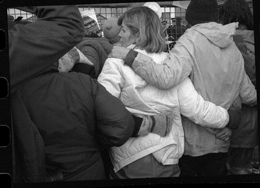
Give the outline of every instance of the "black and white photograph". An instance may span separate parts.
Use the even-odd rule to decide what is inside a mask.
[[[8,146],[0,148],[3,155],[0,159],[0,169],[6,169],[8,165],[12,168],[5,172],[10,175],[13,187],[46,187],[55,185],[55,187],[86,187],[141,186],[203,183],[207,184],[260,183],[259,151],[259,134],[257,98],[257,89],[260,58],[259,37],[259,14],[256,7],[256,0],[198,0],[176,1],[104,1],[83,1],[49,3],[39,2],[12,4],[5,8],[6,41],[7,45],[6,49],[0,52],[1,57],[7,57],[6,68],[0,71],[0,77],[7,77],[9,91],[8,96],[1,100],[1,105],[7,105],[5,113],[1,113],[0,124],[10,128],[10,142]]]

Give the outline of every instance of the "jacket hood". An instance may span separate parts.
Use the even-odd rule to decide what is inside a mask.
[[[215,22],[210,22],[208,23],[198,24],[192,27],[195,30],[203,35],[210,41],[217,46],[221,48],[225,48],[232,44],[233,40],[233,36],[235,33],[238,26],[238,23],[232,23],[225,25],[219,24]]]

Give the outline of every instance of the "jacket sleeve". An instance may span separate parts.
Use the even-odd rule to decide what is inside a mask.
[[[216,106],[214,103],[207,101],[204,100],[201,95],[198,94],[193,85],[190,79],[186,78],[178,87],[178,93],[180,106],[181,114],[197,124],[198,124],[205,127],[214,128],[222,128],[224,127],[228,124],[229,120],[229,115],[226,109],[223,108],[219,106]]]
[[[95,73],[95,78],[97,78],[101,71],[103,67],[104,63],[107,58],[108,54],[105,49],[105,48],[100,41],[100,38],[84,38],[84,40],[80,43],[77,46],[88,59],[93,63],[94,67],[93,66]],[[111,47],[112,49],[112,46]]]
[[[124,105],[120,100],[113,96],[100,84],[95,80],[92,81],[97,83],[93,86],[95,87],[94,91],[95,91],[94,97],[95,103],[95,111],[97,123],[98,135],[98,139],[100,143],[104,146],[109,147],[116,146],[120,146],[123,144],[133,135],[134,131],[135,122],[131,113],[127,111]]]
[[[254,85],[252,83],[245,71],[243,71],[242,76],[243,76],[242,81],[240,88],[240,92],[239,94],[241,98],[243,104],[248,104],[246,105],[252,106],[257,105],[257,92]]]
[[[121,88],[122,88],[124,83],[123,80],[122,76],[120,72],[119,63],[114,63],[114,61],[119,61],[118,59],[110,58],[108,58],[104,65],[102,70],[100,74],[99,73],[98,82],[101,84],[106,88],[106,90],[114,96],[118,98],[120,98],[119,97],[121,93]]]
[[[139,53],[138,54],[133,63],[132,66],[135,72],[150,84],[160,89],[169,89],[174,87],[190,75],[192,69],[190,59],[190,55],[189,53],[183,45],[176,45],[171,51],[166,59],[165,59],[163,64],[157,64],[149,57],[143,54]]]
[[[40,6],[31,8],[32,12],[37,16],[37,21],[26,25],[17,24],[12,30],[9,30],[9,54],[11,87],[13,88],[22,82],[43,72],[73,47],[83,39],[84,32],[83,21],[77,6]]]

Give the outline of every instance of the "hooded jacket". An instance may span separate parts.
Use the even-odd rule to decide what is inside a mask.
[[[38,7],[32,7],[30,11],[38,17],[36,22],[24,25],[17,24],[8,32],[9,42],[10,81],[11,91],[12,93],[18,85],[27,80],[49,70],[49,67],[66,53],[83,39],[84,33],[83,21],[77,6],[40,6]]]
[[[133,63],[132,66],[136,73],[142,77],[149,83],[157,87],[165,89],[173,87],[188,75],[189,75],[197,91],[203,98],[227,109],[231,107],[236,100],[240,99],[244,104],[253,105],[257,104],[257,91],[244,70],[244,61],[240,52],[233,41],[233,36],[239,23],[232,23],[224,26],[214,22],[209,23],[197,24],[190,28],[180,37],[175,46],[171,51],[162,65],[157,65],[156,63],[152,63],[152,59],[140,53],[138,54]],[[210,132],[206,129],[194,123],[186,118],[183,118],[183,123],[185,135],[185,155],[198,156],[210,153],[227,152],[229,145],[229,141],[224,141],[216,138],[214,134]]]
[[[181,114],[198,123],[202,126],[206,126],[216,128],[222,128],[227,125],[229,118],[226,110],[211,103],[203,100],[203,98],[198,94],[189,78],[187,78],[174,88],[167,90],[161,90],[150,85],[133,71],[131,68],[123,64],[122,60],[113,58],[108,58],[98,78],[98,80],[111,94],[120,99],[131,113],[138,115],[151,115],[162,114],[171,118],[172,122],[170,130],[166,136],[160,136],[153,133],[135,138],[130,138],[125,144],[120,147],[113,147],[111,150],[111,158],[115,172],[134,161],[150,154],[153,154],[158,161],[164,165],[177,164],[179,159],[182,155],[184,150],[184,134],[181,119]],[[160,64],[167,57],[167,53],[162,53],[158,54],[152,53],[148,53],[143,50],[135,49],[137,51],[147,55],[152,58],[156,63]]]

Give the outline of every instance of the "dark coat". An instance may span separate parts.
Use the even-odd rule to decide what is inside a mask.
[[[81,72],[90,75],[94,78],[98,78],[98,76],[102,70],[104,64],[107,58],[113,47],[112,45],[107,39],[103,38],[83,38],[85,39],[75,46],[93,63],[93,66],[88,66],[90,65],[80,63],[76,63],[73,68],[72,71]]]
[[[83,39],[84,33],[83,21],[77,6],[41,6],[37,7],[31,7],[30,11],[38,17],[36,22],[24,25],[20,24],[15,25],[8,33],[9,41],[9,48],[10,76],[11,92],[13,92],[16,86],[23,82],[44,72],[56,61],[60,58]]]
[[[23,164],[25,169],[24,174],[28,180],[35,181],[42,181],[44,176],[43,171],[39,171],[46,165],[47,172],[59,171],[65,180],[72,181],[105,179],[104,165],[100,153],[100,146],[104,147],[119,146],[125,143],[133,133],[134,129],[134,121],[132,115],[128,112],[120,101],[109,93],[106,89],[95,80],[84,74],[75,72],[67,73],[59,73],[55,72],[44,74],[27,82],[17,89],[12,96],[12,108],[15,132],[14,132],[16,140],[21,142],[16,143],[20,152],[20,158],[25,161]],[[35,164],[34,169],[28,169],[31,164]],[[30,147],[26,146],[28,143]]]

